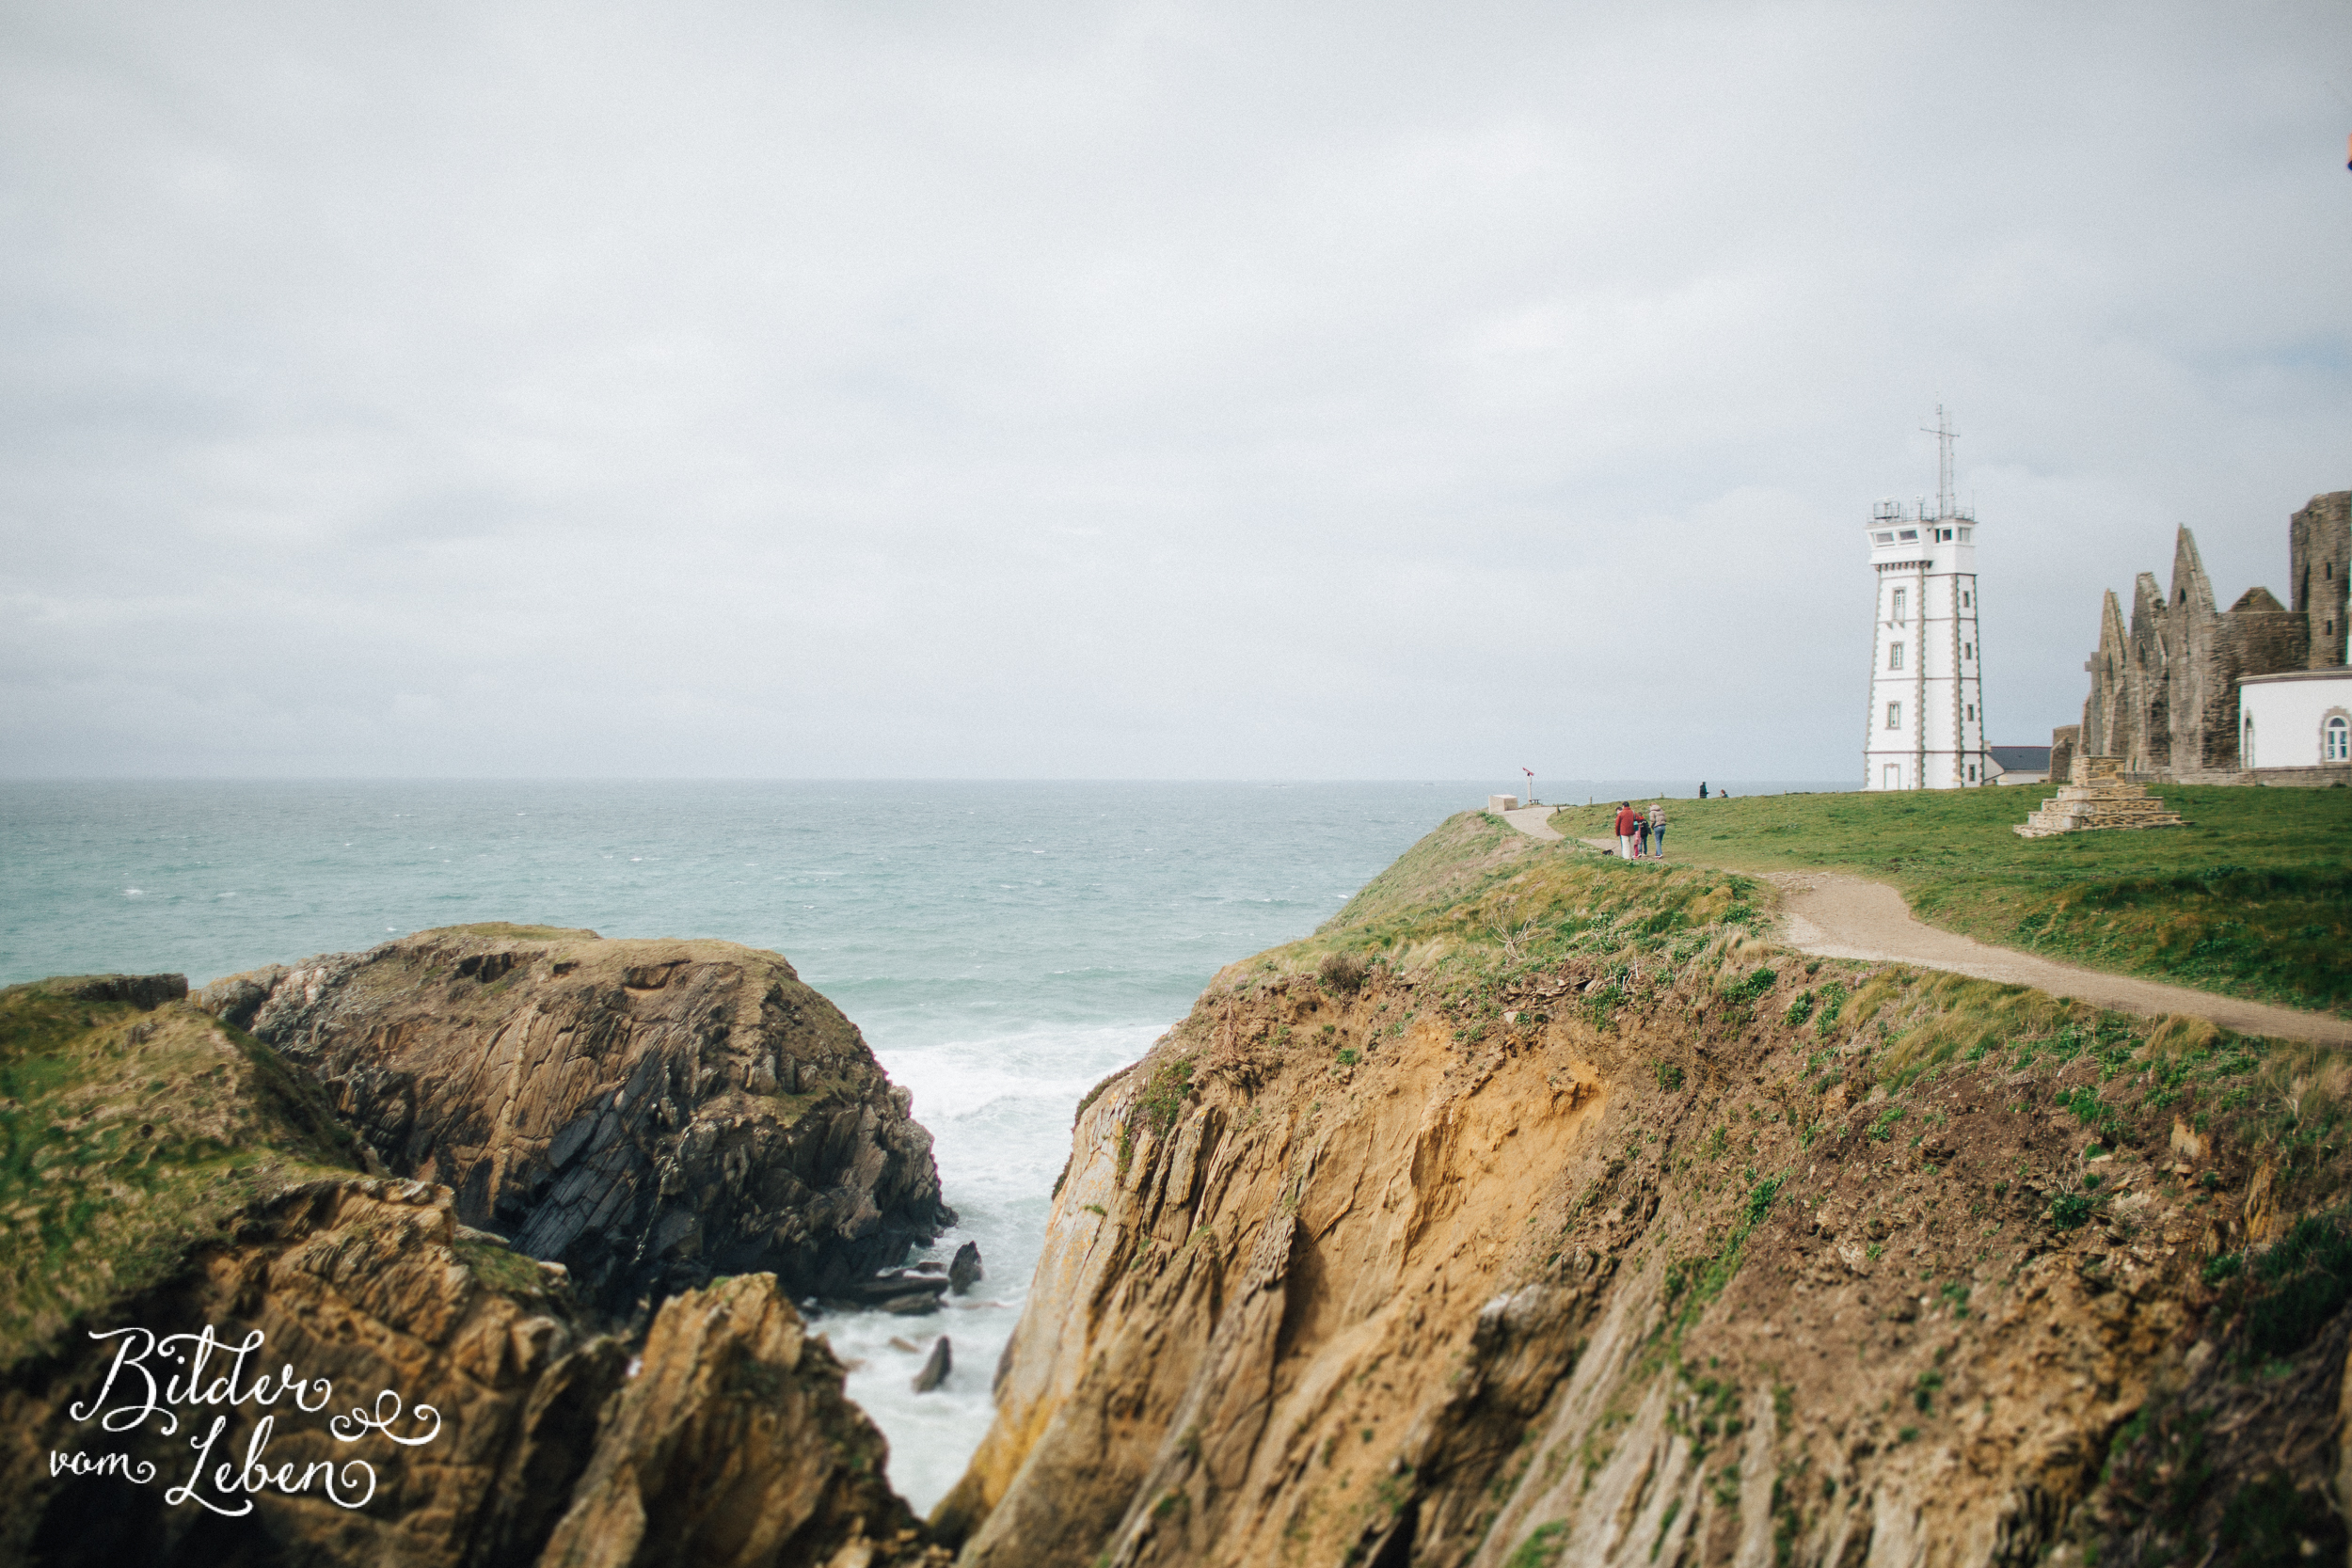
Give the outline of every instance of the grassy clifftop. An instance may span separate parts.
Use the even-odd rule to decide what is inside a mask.
[[[87,995],[95,988],[54,979],[0,990],[0,1208],[10,1243],[0,1255],[0,1369],[50,1347],[77,1316],[158,1282],[195,1243],[215,1235],[248,1200],[294,1181],[356,1170],[355,1146],[312,1088],[267,1048],[179,1001],[148,1007]]]
[[[1900,889],[1922,920],[1980,940],[2099,968],[2352,1017],[2352,791],[2161,786],[2153,791],[2190,822],[2188,828],[2078,833],[2028,841],[2010,832],[2045,792],[2036,789],[1797,795],[1669,803],[1669,850],[1674,859],[1752,872],[1836,868],[1888,880]],[[1613,803],[1555,813],[1553,826],[1576,838],[1608,834]]]
[[[1636,1559],[1831,1564],[1948,1543],[1955,1560],[2153,1560],[2221,1541],[2238,1562],[2342,1556],[2333,1413],[2352,1323],[2352,1071],[2337,1050],[2246,1038],[2191,1018],[2148,1019],[1962,975],[1794,954],[1772,942],[1755,879],[1719,866],[1631,864],[1521,835],[1475,812],[1444,822],[1311,936],[1228,967],[1180,1025],[1082,1106],[1051,1236],[1001,1383],[996,1428],[945,1519],[975,1565],[1299,1561],[1551,1564]]]

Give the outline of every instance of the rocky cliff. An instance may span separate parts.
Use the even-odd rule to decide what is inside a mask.
[[[594,1332],[553,1273],[463,1230],[444,1186],[348,1178],[303,1183],[253,1205],[163,1285],[121,1305],[102,1331],[151,1325],[158,1334],[215,1329],[221,1346],[206,1367],[146,1352],[156,1370],[228,1376],[248,1389],[282,1366],[310,1387],[268,1404],[168,1404],[127,1430],[105,1431],[109,1412],[136,1413],[127,1376],[107,1382],[118,1342],[14,1372],[0,1397],[9,1504],[7,1556],[59,1568],[235,1563],[504,1565],[825,1563],[854,1547],[875,1563],[923,1560],[914,1522],[881,1478],[886,1445],[842,1392],[842,1368],[809,1338],[771,1275],[740,1277],[667,1300],[641,1349]],[[89,1473],[51,1474],[56,1453],[87,1456]],[[389,1423],[344,1442],[355,1410]],[[249,1363],[230,1354],[254,1332],[263,1337]]]
[[[588,931],[480,925],[422,932],[362,953],[327,955],[214,983],[195,1000],[308,1069],[388,1172],[452,1187],[462,1223],[501,1234],[529,1257],[564,1263],[582,1301],[616,1316],[725,1274],[773,1272],[795,1297],[835,1292],[895,1262],[954,1218],[942,1203],[930,1141],[850,1022],[775,954],[712,941],[604,941]]]
[[[1228,969],[1150,1056],[1089,1097],[1023,1320],[997,1372],[995,1425],[933,1525],[977,1568],[1062,1564],[1805,1564],[2342,1560],[2338,1481],[2352,1239],[2344,1221],[2344,1065],[2325,1053],[2227,1037],[2198,1022],[2118,1019],[2010,987],[1792,957],[1766,941],[1753,886],[1719,873],[1604,861],[1469,816],[1436,832],[1311,940]]]
[[[262,1042],[185,1003],[179,976],[104,976],[0,990],[0,1210],[8,1219],[0,1341],[0,1562],[53,1565],[373,1564],[403,1568],[534,1563],[886,1568],[945,1561],[883,1480],[887,1445],[842,1392],[843,1368],[803,1325],[774,1274],[752,1273],[668,1295],[643,1331],[621,1325],[577,1291],[569,1270],[465,1224],[449,1185],[360,1173],[364,1153],[303,1071]],[[816,1019],[803,1032],[776,1031],[817,1065],[799,1090],[819,1127],[840,1128],[840,1148],[794,1169],[835,1172],[822,1193],[890,1193],[890,1138],[921,1148],[882,1117],[892,1099],[850,1031],[765,956],[689,950],[684,962],[739,963],[746,974],[689,985],[703,1042],[730,1005]],[[723,1116],[771,1129],[724,1079],[788,1054],[729,1052],[724,1043],[689,1061],[711,1071],[685,1128]],[[309,1016],[330,1049],[338,1038],[335,966],[321,966]],[[612,1030],[628,1061],[674,1064],[660,1028]],[[443,1125],[457,1121],[429,1071],[414,1102]],[[454,939],[456,958],[513,949]],[[430,1033],[392,1007],[386,1033]],[[337,1089],[358,1106],[380,1104],[344,1081]],[[735,1168],[752,1180],[759,1168],[736,1145]],[[836,1196],[831,1224],[862,1211]]]

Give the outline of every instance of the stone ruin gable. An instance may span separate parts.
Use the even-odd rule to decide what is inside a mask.
[[[2090,755],[2124,755],[2130,731],[2132,667],[2124,625],[2116,594],[2110,590],[2104,594],[2098,648],[2085,667],[2092,678],[2081,726],[2082,746]]]
[[[2167,623],[2169,664],[2164,669],[2167,689],[2166,716],[2169,732],[2164,767],[2206,768],[2212,745],[2225,742],[2235,756],[2235,677],[2221,678],[2210,659],[2197,657],[2197,651],[2215,644],[2217,617],[2214,594],[2191,531],[2185,526],[2177,531],[2170,601],[2159,605]],[[2213,705],[2226,703],[2227,715],[2217,715]]]
[[[2352,546],[2346,510],[2352,491],[2318,497],[2296,515],[2291,531],[2298,608],[2290,610],[2265,588],[2249,589],[2225,611],[2217,612],[2214,592],[2189,528],[2178,529],[2169,594],[2150,572],[2137,576],[2128,624],[2113,591],[2104,595],[2098,648],[2084,667],[2090,680],[2075,747],[2085,754],[2122,758],[2126,772],[2140,779],[2195,783],[2240,782],[2238,683],[2243,677],[2344,663],[2344,579]]]
[[[216,983],[199,997],[310,1069],[387,1170],[452,1186],[463,1223],[509,1237],[521,1253],[565,1265],[584,1297],[616,1317],[721,1275],[773,1272],[794,1295],[826,1293],[895,1262],[953,1218],[942,1201],[929,1134],[910,1118],[910,1096],[890,1084],[854,1026],[776,955],[721,942],[605,941],[591,934],[457,927]]]
[[[2290,528],[2292,610],[2305,617],[2308,629],[2307,669],[2341,667],[2347,662],[2347,625],[2352,619],[2352,585],[2346,578],[2352,572],[2352,490],[2317,495],[2292,516]]]
[[[2128,643],[2129,695],[2126,706],[2128,748],[2124,753],[2127,770],[2144,774],[2164,771],[2170,764],[2172,635],[2177,631],[2155,575],[2142,572],[2137,576]]]

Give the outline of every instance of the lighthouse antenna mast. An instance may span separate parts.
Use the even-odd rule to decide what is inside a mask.
[[[1953,444],[1958,433],[1951,425],[1945,406],[1939,404],[1937,410],[1937,426],[1921,428],[1924,433],[1935,435],[1939,441],[1939,485],[1936,515],[1940,518],[1955,516],[1956,511]]]

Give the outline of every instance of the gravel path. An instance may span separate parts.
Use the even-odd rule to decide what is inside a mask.
[[[1809,871],[1752,874],[1778,888],[1781,897],[1781,937],[1788,945],[1814,956],[1917,965],[2038,990],[2111,1009],[2157,1016],[2175,1014],[2204,1018],[2239,1033],[2352,1047],[2352,1022],[2324,1014],[2238,1000],[2215,993],[2063,964],[1935,928],[1915,919],[1899,893],[1889,885],[1849,874]],[[1502,815],[1513,826],[1536,838],[1560,840],[1546,819],[1553,807],[1530,807]],[[1613,839],[1581,840],[1595,848],[1613,853]]]
[[[1549,841],[1562,841],[1565,836],[1549,826],[1549,818],[1557,808],[1549,805],[1534,804],[1500,814],[1510,825],[1532,837]]]

